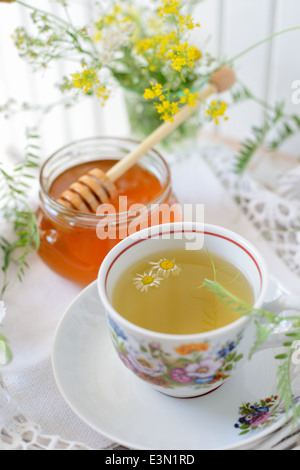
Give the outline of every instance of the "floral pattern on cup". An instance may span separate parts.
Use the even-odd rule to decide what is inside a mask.
[[[174,348],[174,353],[172,354],[163,351],[159,342],[145,344],[135,343],[129,340],[126,335],[118,325],[108,316],[108,320],[113,341],[119,356],[125,366],[145,381],[166,388],[176,388],[182,386],[191,385],[195,388],[208,388],[215,384],[216,387],[230,377],[232,371],[237,363],[242,359],[243,355],[238,353],[237,348],[242,338],[242,333],[235,340],[216,346],[211,346],[210,342],[192,343],[184,343]]]

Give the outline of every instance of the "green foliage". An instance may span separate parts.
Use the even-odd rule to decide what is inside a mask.
[[[73,25],[57,16],[26,4],[18,1],[22,5],[32,10],[31,17],[32,21],[36,28],[35,35],[29,34],[27,30],[23,26],[16,29],[13,36],[14,42],[19,52],[20,57],[24,58],[36,69],[45,68],[52,62],[60,59],[71,60],[73,55],[82,53],[95,59],[91,51],[85,50],[83,44],[85,41],[90,42],[90,38],[86,35],[82,29],[73,27]]]
[[[298,132],[300,131],[300,117],[296,115],[292,115],[290,116],[283,116],[278,127],[277,132],[277,137],[268,144],[268,148],[274,151],[278,150],[283,144],[287,140]]]
[[[225,303],[227,307],[243,316],[247,316],[254,319],[256,327],[256,340],[250,353],[250,357],[254,354],[258,347],[263,344],[274,330],[283,320],[280,316],[275,315],[270,312],[255,308],[235,296],[223,286],[217,282],[206,279],[204,282],[204,286],[218,297],[219,301]],[[275,357],[280,363],[278,367],[278,392],[282,401],[285,405],[286,412],[288,416],[291,414],[295,425],[300,420],[300,405],[295,403],[292,387],[291,371],[293,350],[293,341],[300,341],[300,331],[299,316],[293,315],[290,316],[286,315],[284,321],[293,321],[294,331],[291,333],[286,333],[287,341],[282,344],[287,351]]]
[[[239,174],[246,170],[251,160],[261,148],[274,152],[280,149],[283,144],[290,138],[300,132],[300,116],[293,114],[289,115],[284,112],[284,103],[276,103],[274,107],[256,97],[245,85],[239,83],[231,92],[232,105],[235,105],[246,100],[252,101],[260,105],[265,111],[264,123],[260,126],[253,126],[251,130],[252,134],[241,142],[241,148],[238,152],[235,159],[235,170]]]
[[[14,235],[13,240],[0,235],[0,249],[2,253],[2,264],[3,280],[0,292],[0,298],[2,298],[9,284],[8,275],[9,269],[13,264],[16,268],[16,278],[21,281],[25,275],[25,270],[28,266],[28,255],[33,251],[39,249],[39,235],[36,217],[29,206],[27,201],[31,180],[34,176],[31,171],[38,167],[38,155],[39,147],[37,144],[38,135],[32,131],[28,131],[27,136],[27,142],[24,159],[18,163],[16,167],[10,172],[4,170],[3,165],[0,165],[1,191],[0,194],[0,216],[11,225]]]
[[[236,165],[236,170],[239,174],[246,168],[250,161],[256,153],[258,149],[262,147],[269,132],[274,126],[278,120],[277,116],[273,117],[268,115],[262,127],[252,126],[252,137],[247,139],[241,143],[242,147],[237,156]]]

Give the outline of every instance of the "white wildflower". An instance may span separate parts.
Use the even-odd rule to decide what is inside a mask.
[[[155,273],[152,272],[152,270],[148,273],[144,272],[144,274],[139,274],[135,275],[138,277],[133,278],[133,283],[138,290],[141,290],[141,292],[147,292],[150,287],[159,287],[160,283],[163,279],[158,277]]]
[[[157,262],[150,262],[150,263],[156,271],[158,275],[162,275],[163,277],[167,277],[171,274],[176,276],[179,275],[182,270],[175,262],[175,259],[161,259]]]

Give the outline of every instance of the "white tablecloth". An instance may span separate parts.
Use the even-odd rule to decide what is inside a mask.
[[[7,314],[4,324],[0,331],[8,338],[13,354],[12,362],[0,370],[9,394],[14,398],[20,409],[27,419],[36,423],[41,427],[41,432],[48,435],[54,435],[71,442],[77,441],[97,450],[114,444],[110,440],[89,428],[71,411],[60,395],[53,376],[51,364],[51,354],[53,338],[56,327],[66,308],[79,292],[79,287],[58,276],[42,263],[37,254],[30,257],[30,267],[22,283],[17,283],[7,292],[5,299]],[[181,203],[205,203],[205,221],[232,229],[250,240],[263,254],[269,266],[270,272],[280,280],[282,284],[290,290],[296,292],[300,282],[282,262],[241,213],[238,207],[226,192],[202,158],[199,150],[194,150],[188,159],[178,160],[172,164],[173,188]]]

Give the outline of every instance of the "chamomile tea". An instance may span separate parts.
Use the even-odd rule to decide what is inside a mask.
[[[170,334],[192,334],[210,331],[224,326],[233,322],[239,318],[239,313],[225,303],[221,301],[217,295],[207,290],[203,283],[205,279],[216,281],[237,297],[248,304],[252,305],[254,301],[254,295],[251,285],[243,273],[224,257],[211,253],[204,249],[199,251],[193,250],[176,249],[156,253],[150,257],[145,257],[134,264],[124,272],[117,282],[113,293],[112,304],[116,311],[124,318],[136,325],[152,331]]]

